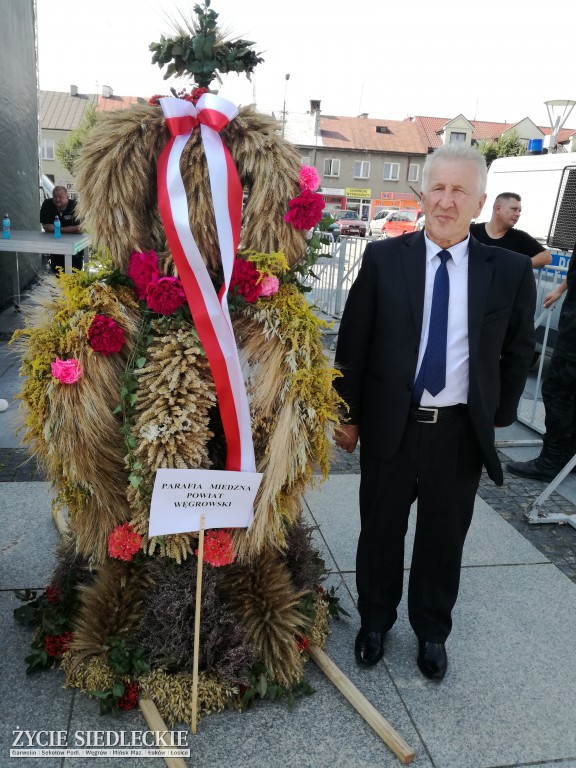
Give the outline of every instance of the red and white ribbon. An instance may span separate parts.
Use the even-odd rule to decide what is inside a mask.
[[[171,252],[184,288],[193,319],[212,371],[227,445],[226,469],[236,471],[256,471],[250,417],[245,386],[227,303],[227,293],[240,236],[242,199],[242,187],[233,159],[218,132],[236,116],[238,110],[234,104],[213,94],[204,94],[195,105],[185,100],[170,97],[159,100],[172,136],[159,157],[157,171],[159,208]],[[188,203],[180,169],[181,155],[192,132],[199,125],[207,161],[224,281],[218,295],[214,287],[189,225]]]

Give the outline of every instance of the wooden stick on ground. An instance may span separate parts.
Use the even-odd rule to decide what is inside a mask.
[[[197,582],[196,589],[195,623],[194,638],[193,667],[192,715],[192,734],[196,734],[197,726],[197,709],[198,687],[199,640],[200,628],[201,600],[202,576],[204,541],[204,534],[205,516],[203,513],[200,518],[200,525],[198,551]]]
[[[415,755],[414,751],[386,720],[341,671],[337,666],[318,646],[310,645],[308,651],[311,658],[348,700],[400,760],[404,764],[411,763]]]
[[[169,734],[169,730],[161,716],[156,706],[152,700],[140,698],[139,701],[139,707],[149,727],[151,732],[166,732],[164,738],[165,742],[173,746],[172,738]],[[163,758],[168,768],[186,768],[186,762],[181,757],[167,757]],[[155,738],[158,748],[162,749],[166,748]]]

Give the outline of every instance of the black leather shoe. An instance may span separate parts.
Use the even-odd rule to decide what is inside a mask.
[[[354,647],[355,657],[358,664],[365,667],[372,667],[382,659],[385,634],[384,632],[373,632],[361,628],[356,638]]]
[[[420,670],[427,678],[440,681],[444,678],[447,668],[448,661],[444,643],[439,643],[419,641],[419,651],[417,659],[417,663]]]
[[[506,464],[507,470],[516,475],[538,480],[547,481],[554,479],[563,467],[542,468],[538,463],[538,459],[534,459],[524,462],[510,462]]]

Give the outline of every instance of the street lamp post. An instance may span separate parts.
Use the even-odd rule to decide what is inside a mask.
[[[284,98],[282,116],[282,137],[284,138],[285,131],[286,113],[286,101],[287,83],[290,78],[290,74],[285,74],[285,83]]]

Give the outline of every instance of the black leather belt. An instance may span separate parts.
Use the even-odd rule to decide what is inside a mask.
[[[464,403],[451,406],[437,408],[433,407],[412,407],[410,411],[410,418],[421,423],[425,423],[434,424],[443,419],[452,418],[465,411],[467,406]]]

